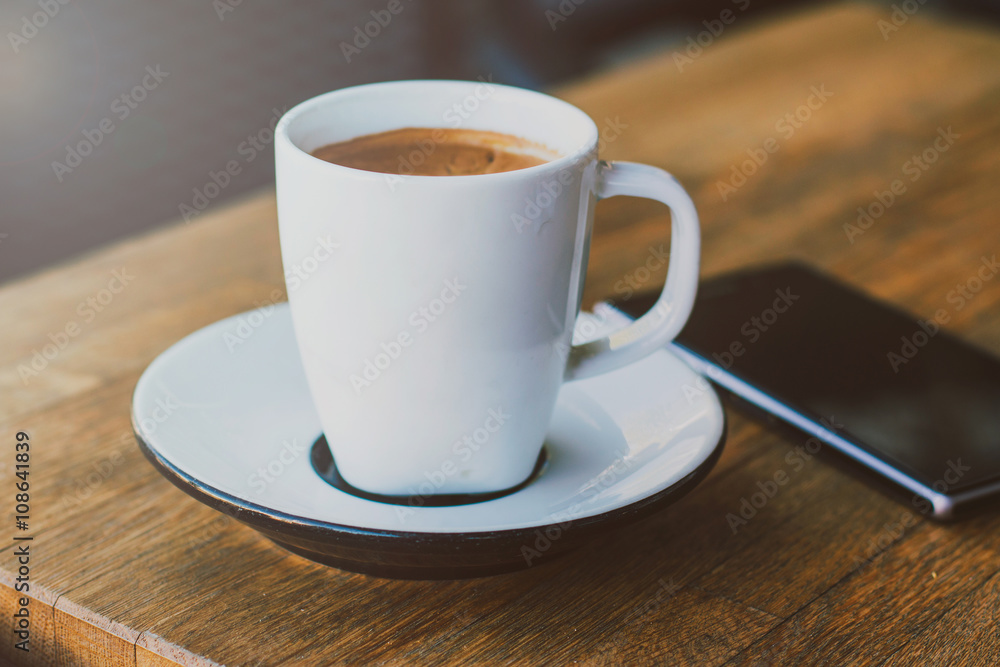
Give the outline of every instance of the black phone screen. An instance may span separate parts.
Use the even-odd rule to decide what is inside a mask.
[[[803,265],[785,264],[727,275],[704,282],[700,289],[692,315],[675,343],[758,389],[814,422],[832,421],[836,433],[927,486],[951,495],[1000,478],[1000,361],[943,331],[958,303],[947,302],[928,320],[920,320],[841,284]]]

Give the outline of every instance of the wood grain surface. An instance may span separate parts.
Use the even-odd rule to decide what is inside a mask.
[[[131,437],[130,394],[145,365],[180,337],[215,321],[283,295],[273,192],[266,192],[0,288],[0,438],[0,497],[10,537],[14,536],[14,433],[25,430],[31,437],[31,652],[15,651],[12,639],[17,564],[12,541],[0,540],[0,655],[23,664],[161,665],[402,664],[1000,664],[1000,518],[994,512],[954,525],[935,524],[840,469],[815,458],[793,472],[784,457],[806,438],[765,427],[731,411],[727,449],[708,480],[675,506],[552,564],[509,575],[467,581],[413,582],[374,579],[317,565],[289,553],[178,491],[145,461]],[[586,110],[606,133],[602,156],[660,165],[677,175],[696,201],[703,221],[703,275],[790,256],[803,259],[925,318],[947,309],[950,329],[1000,355],[1000,281],[988,282],[959,308],[947,296],[1000,249],[1000,35],[990,29],[944,21],[923,8],[889,32],[890,10],[852,4],[825,6],[744,29],[738,14],[722,35],[687,61],[671,50],[554,92]],[[649,202],[620,199],[600,203],[587,284],[587,304],[605,296],[622,299],[651,251],[665,241],[669,217]],[[725,517],[781,469],[790,479],[735,535]],[[848,226],[898,179],[902,192],[858,235]],[[951,142],[915,171],[913,161],[945,134]],[[60,347],[51,360],[34,356],[50,344]],[[650,289],[663,282],[663,269],[643,281]],[[39,373],[23,378],[34,357]]]

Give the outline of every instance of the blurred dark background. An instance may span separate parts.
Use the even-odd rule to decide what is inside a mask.
[[[294,0],[281,3],[252,0],[3,0],[0,16],[4,36],[0,58],[0,282],[38,270],[111,241],[182,217],[203,206],[207,211],[273,181],[273,162],[269,138],[275,116],[306,98],[339,87],[374,81],[413,78],[480,78],[536,89],[552,89],[562,82],[663,49],[678,48],[727,8],[740,16],[720,39],[802,4],[785,0],[732,0],[701,2],[632,0]],[[949,12],[984,21],[996,21],[998,0],[908,0],[920,3],[920,11]],[[241,172],[221,187],[212,187],[210,173],[221,171],[229,160],[239,161]],[[889,12],[894,2],[880,2]]]

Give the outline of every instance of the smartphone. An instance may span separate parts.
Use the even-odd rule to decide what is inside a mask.
[[[958,306],[955,299],[948,300],[928,319],[917,318],[802,264],[788,263],[740,271],[702,282],[690,320],[670,347],[691,366],[750,408],[800,429],[827,444],[909,497],[911,505],[924,514],[943,520],[955,519],[1000,499],[1000,360],[944,330]],[[657,295],[635,297],[612,305],[634,318],[647,310]]]

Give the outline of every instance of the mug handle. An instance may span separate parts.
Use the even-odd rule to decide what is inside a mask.
[[[627,326],[602,338],[570,347],[565,377],[567,381],[594,376],[625,366],[663,347],[681,331],[693,307],[698,284],[700,243],[699,220],[693,201],[673,176],[661,169],[647,165],[628,162],[602,162],[597,189],[597,199],[603,199],[623,195],[649,198],[666,204],[671,210],[672,224],[669,266],[665,284],[657,301],[649,311]]]

